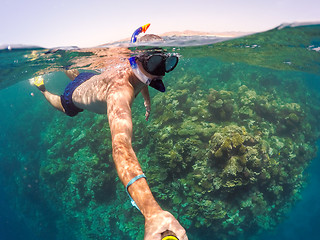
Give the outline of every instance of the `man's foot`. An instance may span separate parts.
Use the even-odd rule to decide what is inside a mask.
[[[44,85],[44,80],[42,76],[40,76],[30,79],[30,84],[32,84],[36,86],[40,91],[44,92],[46,89]]]

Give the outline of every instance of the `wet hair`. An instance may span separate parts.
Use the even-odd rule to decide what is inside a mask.
[[[157,35],[153,34],[147,34],[137,39],[138,42],[145,42],[160,41],[164,41],[163,38]]]

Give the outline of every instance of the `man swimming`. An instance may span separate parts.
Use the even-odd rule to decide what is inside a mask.
[[[55,95],[47,91],[43,83],[43,78],[39,77],[35,79],[34,83],[43,94],[50,104],[60,111],[70,116],[74,116],[85,109],[99,114],[103,114],[107,113],[112,139],[112,150],[113,158],[119,177],[126,189],[133,205],[137,207],[145,217],[145,240],[161,240],[161,234],[169,230],[175,233],[179,240],[188,240],[186,232],[172,214],[161,209],[152,194],[131,144],[132,138],[132,127],[131,106],[136,96],[141,92],[144,99],[144,103],[146,110],[145,118],[148,120],[151,111],[148,85],[164,93],[165,89],[162,79],[165,74],[173,70],[176,66],[178,62],[178,57],[158,51],[152,51],[152,52],[140,54],[129,59],[117,59],[113,58],[106,66],[108,69],[99,75],[86,72],[80,73],[74,69],[65,71],[68,77],[72,80],[66,88],[62,96]]]

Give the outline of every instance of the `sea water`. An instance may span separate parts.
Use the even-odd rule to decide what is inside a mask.
[[[269,31],[235,39],[210,37],[171,37],[156,46],[179,55],[180,59],[176,69],[163,78],[167,89],[164,94],[151,89],[152,114],[148,123],[144,119],[143,97],[138,96],[133,106],[133,146],[155,197],[163,208],[173,213],[187,231],[189,239],[318,239],[320,222],[319,159],[316,145],[320,135],[320,25],[291,26],[287,25]],[[83,112],[73,119],[51,108],[37,89],[29,84],[29,79],[43,74],[47,90],[60,95],[69,81],[62,71],[65,67],[77,68],[81,71],[93,71],[100,73],[107,70],[94,63],[99,58],[114,57],[104,51],[114,46],[107,45],[95,49],[50,49],[7,46],[0,49],[0,104],[2,111],[0,130],[0,184],[1,188],[0,213],[0,239],[143,239],[144,224],[142,215],[132,208],[117,175],[112,161],[110,133],[106,116]],[[131,46],[130,51],[142,51],[151,46]]]

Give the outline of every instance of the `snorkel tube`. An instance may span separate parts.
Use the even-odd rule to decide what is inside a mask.
[[[137,39],[137,37],[141,32],[145,33],[149,27],[150,25],[150,23],[146,24],[142,26],[135,30],[131,38],[131,43],[135,43]]]
[[[133,56],[129,58],[129,60],[132,70],[135,75],[141,82],[154,88],[161,92],[165,92],[165,87],[163,83],[161,78],[155,79],[151,79],[147,77],[144,73],[142,73],[138,66],[136,60],[137,60],[137,56]],[[147,24],[140,27],[137,29],[136,29],[131,38],[131,43],[135,43],[137,39],[137,37],[141,32],[145,33],[148,28],[149,28],[150,24]]]
[[[148,78],[145,74],[142,73],[138,67],[137,63],[136,62],[136,57],[134,56],[129,58],[129,61],[133,71],[137,78],[142,82],[147,85],[149,85],[152,80]],[[135,43],[137,39],[137,37],[142,31],[144,34],[149,27],[150,25],[149,23],[142,26],[135,30],[133,34],[132,35],[131,39],[131,43]]]

